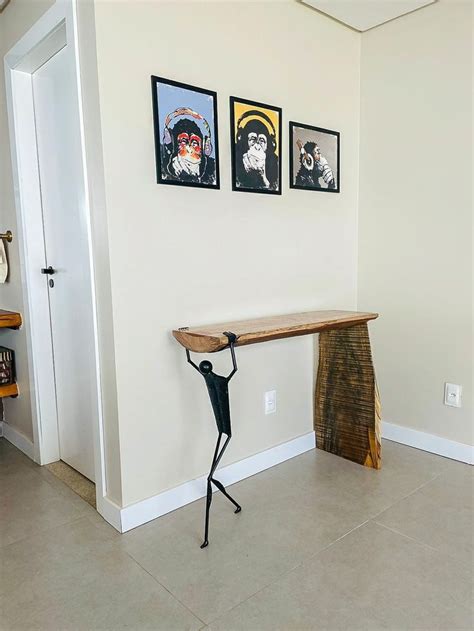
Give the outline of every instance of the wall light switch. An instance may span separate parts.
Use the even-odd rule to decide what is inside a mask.
[[[462,404],[461,402],[462,388],[460,385],[448,383],[445,383],[445,394],[444,401],[445,405],[461,408]]]
[[[265,414],[271,414],[276,412],[276,390],[275,390],[265,392],[264,399],[264,406]]]

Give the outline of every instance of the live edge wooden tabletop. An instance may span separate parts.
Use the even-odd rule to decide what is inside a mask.
[[[228,346],[228,340],[223,332],[231,332],[238,336],[236,346],[240,346],[278,339],[317,333],[324,331],[350,327],[367,322],[378,317],[378,313],[371,313],[350,311],[324,310],[238,321],[195,327],[185,327],[173,330],[173,335],[179,343],[190,351],[208,353],[219,351]]]
[[[0,328],[17,328],[21,326],[22,322],[21,314],[17,312],[8,311],[0,309]]]

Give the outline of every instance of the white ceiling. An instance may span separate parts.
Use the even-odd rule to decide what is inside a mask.
[[[428,5],[438,0],[302,0],[304,4],[308,5],[359,31],[365,31],[374,27]]]

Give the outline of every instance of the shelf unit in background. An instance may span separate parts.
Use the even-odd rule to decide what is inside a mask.
[[[22,323],[22,318],[20,313],[0,309],[0,328],[18,329]],[[0,385],[0,398],[9,397],[18,397],[19,391],[17,383],[11,383],[13,384]]]

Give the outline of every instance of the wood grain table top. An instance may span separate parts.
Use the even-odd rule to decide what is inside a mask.
[[[363,323],[378,317],[377,313],[331,310],[324,310],[237,321],[194,327],[186,327],[173,330],[173,335],[179,343],[190,351],[208,353],[219,351],[228,346],[228,340],[223,332],[231,332],[238,336],[236,346],[240,346],[278,339],[317,333],[323,331],[348,327]]]
[[[22,318],[20,313],[0,309],[0,328],[18,328],[22,323]]]

